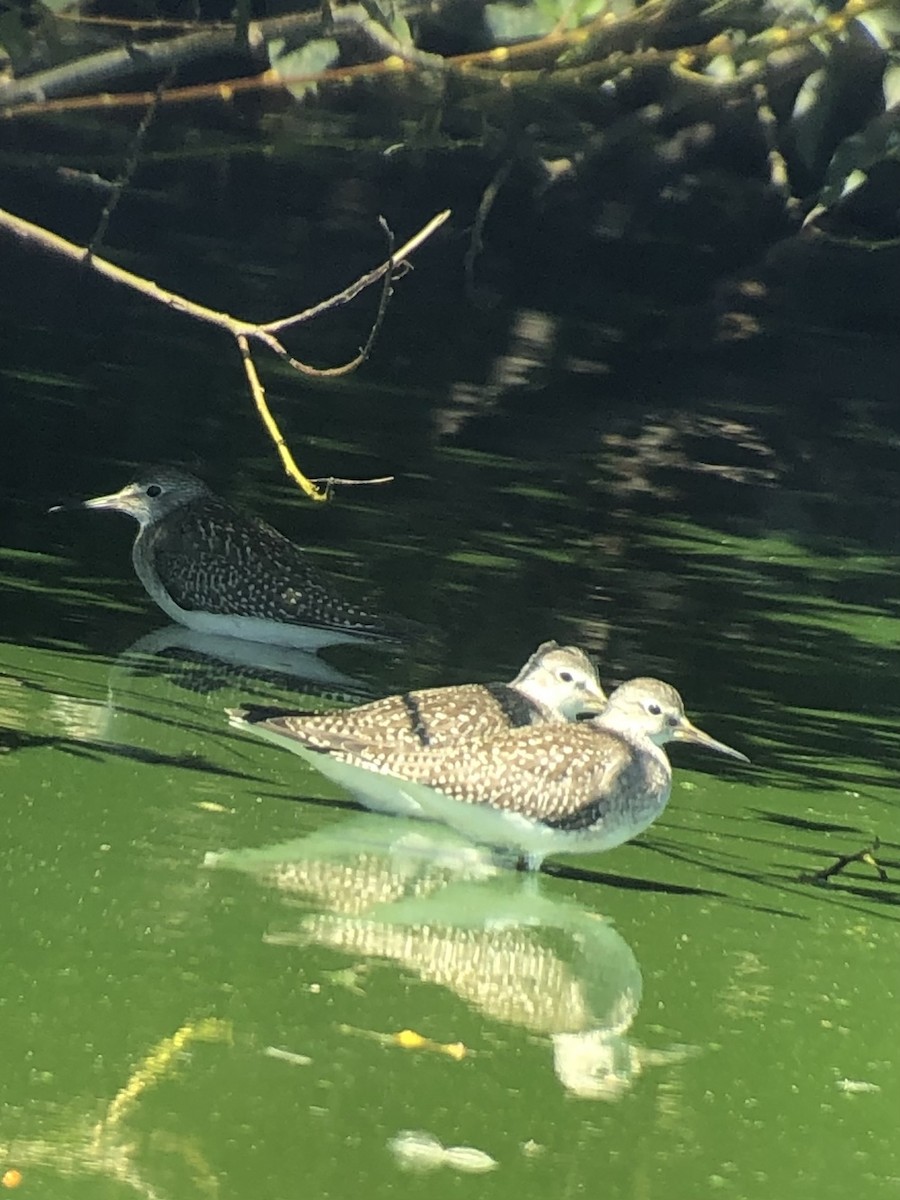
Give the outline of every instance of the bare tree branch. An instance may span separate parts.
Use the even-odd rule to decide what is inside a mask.
[[[215,311],[161,287],[156,283],[134,274],[41,227],[0,208],[0,227],[20,240],[81,265],[86,265],[99,274],[177,312],[226,331],[237,343],[256,408],[288,474],[312,501],[326,501],[336,480],[330,480],[322,490],[298,468],[268,407],[264,390],[252,358],[251,345],[256,342],[269,348],[299,373],[320,378],[346,374],[360,365],[369,355],[383,319],[397,268],[406,264],[406,260],[450,215],[449,209],[439,213],[396,253],[392,253],[393,237],[385,221],[380,219],[388,239],[389,255],[385,262],[344,290],[306,311],[265,324],[244,321],[227,313]],[[283,346],[276,334],[342,304],[379,279],[384,280],[379,306],[365,345],[350,362],[334,368],[317,369],[294,358]]]

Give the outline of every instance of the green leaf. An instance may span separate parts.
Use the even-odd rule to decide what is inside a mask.
[[[556,23],[554,16],[540,9],[537,4],[523,7],[512,3],[500,2],[485,5],[485,19],[493,40],[498,44],[504,44],[531,39],[543,36],[550,32]]]
[[[333,39],[316,39],[299,48],[284,52],[284,39],[277,39],[268,44],[268,52],[271,69],[284,80],[305,76],[313,76],[333,66],[339,55],[339,44]],[[285,86],[295,98],[300,99],[316,93],[317,85],[314,80],[308,79],[294,83],[286,82]]]
[[[413,47],[413,41],[411,29],[408,22],[401,13],[396,12],[390,23],[390,30],[397,41],[403,48],[407,49]]]
[[[8,10],[0,14],[0,44],[6,51],[14,67],[26,58],[30,52],[32,40],[23,23],[19,14],[16,10]]]
[[[500,44],[532,39],[546,35],[558,26],[572,29],[606,9],[608,0],[533,0],[531,4],[521,5],[500,0],[485,7],[485,16],[488,27],[495,41]]]

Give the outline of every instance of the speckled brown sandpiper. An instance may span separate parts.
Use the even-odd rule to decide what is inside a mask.
[[[52,509],[72,507],[123,512],[138,521],[139,529],[132,550],[134,569],[150,596],[169,617],[195,631],[308,649],[345,641],[403,640],[402,626],[380,618],[343,599],[328,576],[311,565],[302,549],[257,517],[239,511],[214,494],[204,482],[179,468],[148,468],[119,492]]]
[[[671,686],[659,680],[643,678],[628,681],[613,692],[602,715],[573,724],[548,724],[512,729],[484,741],[461,740],[433,749],[411,749],[372,745],[345,735],[331,735],[327,749],[322,746],[322,736],[300,748],[295,735],[290,747],[356,794],[378,797],[379,806],[414,804],[424,815],[443,821],[477,842],[517,852],[524,867],[537,868],[548,853],[559,851],[582,853],[604,851],[626,842],[648,827],[662,813],[671,792],[672,768],[662,746],[671,741],[690,742],[746,762],[746,756],[697,729],[686,716],[680,695]],[[282,744],[290,744],[285,737],[232,716],[233,721]]]
[[[603,711],[607,702],[593,663],[582,650],[550,641],[541,644],[510,683],[477,683],[425,689],[385,697],[359,706],[320,713],[305,713],[251,706],[234,712],[263,733],[262,728],[306,746],[320,745],[327,750],[333,736],[354,738],[361,742],[383,744],[395,750],[433,748],[461,740],[472,741],[492,737],[511,728],[569,720]]]

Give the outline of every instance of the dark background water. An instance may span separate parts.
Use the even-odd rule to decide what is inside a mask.
[[[711,256],[693,243],[588,241],[562,205],[524,206],[525,183],[515,181],[490,218],[473,298],[461,266],[485,177],[456,158],[419,175],[378,157],[310,153],[299,167],[259,151],[160,163],[169,127],[163,122],[106,238],[110,258],[208,305],[262,320],[300,308],[348,282],[384,253],[375,218],[383,212],[401,239],[446,205],[455,213],[398,284],[373,359],[346,381],[311,385],[260,354],[268,395],[301,467],[310,475],[397,476],[389,487],[340,491],[331,506],[310,506],[284,477],[257,420],[230,340],[3,237],[0,334],[3,422],[0,440],[0,773],[6,866],[2,1163],[44,1196],[350,1194],[581,1194],[602,1185],[609,1196],[838,1196],[852,1187],[889,1198],[897,1188],[894,958],[897,950],[898,427],[892,257],[776,228],[767,249],[749,238]],[[574,641],[598,657],[605,682],[651,673],[675,682],[700,724],[753,757],[751,769],[678,754],[672,806],[640,843],[524,884],[490,868],[482,879],[398,826],[346,812],[336,791],[296,761],[230,733],[221,710],[251,692],[274,701],[297,699],[290,682],[236,674],[164,658],[149,667],[119,655],[163,623],[130,571],[131,524],[108,514],[45,515],[50,503],[117,489],[142,461],[181,462],[303,544],[354,593],[432,628],[406,655],[342,649],[322,655],[363,693],[512,675],[542,639]],[[92,235],[98,203],[34,169],[16,168],[0,179],[0,203],[81,242]],[[489,1152],[499,1168],[474,1179],[450,1165],[427,1177],[405,1174],[387,1143],[408,1128]],[[363,340],[376,298],[371,293],[292,338],[293,351],[322,366],[347,359]],[[819,887],[808,874],[880,837],[886,884],[863,864]],[[90,159],[90,131],[73,127],[68,152]],[[416,1050],[391,1040],[405,1028],[431,1039]],[[439,1047],[464,1042],[461,1062]]]

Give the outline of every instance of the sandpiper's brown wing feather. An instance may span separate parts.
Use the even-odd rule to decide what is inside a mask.
[[[590,824],[603,817],[611,790],[640,785],[628,777],[638,772],[628,743],[616,733],[582,725],[548,726],[514,730],[491,740],[412,752],[370,746],[363,750],[351,746],[332,752],[344,761],[425,784],[458,801],[470,804],[484,804],[552,824],[588,823],[580,814],[589,813]]]
[[[146,530],[143,550],[161,575],[173,600],[186,611],[196,606],[194,597],[203,596],[203,611],[222,615],[260,617],[288,624],[299,624],[378,634],[388,633],[384,622],[341,597],[327,575],[308,564],[301,550],[276,530],[256,518],[242,515],[218,498],[206,495],[175,509],[159,527]]]
[[[541,718],[541,709],[526,696],[504,684],[468,684],[453,687],[426,689],[390,696],[350,709],[335,710],[319,714],[286,714],[266,717],[268,727],[296,738],[317,749],[331,749],[360,753],[372,744],[392,748],[434,748],[459,740],[478,740],[492,737],[510,729],[529,725]]]

